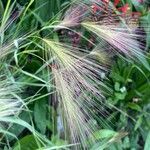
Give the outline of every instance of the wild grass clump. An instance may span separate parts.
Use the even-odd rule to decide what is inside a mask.
[[[2,147],[9,148],[9,143],[15,149],[25,149],[27,145],[33,149],[59,149],[68,147],[72,149],[104,149],[114,142],[121,141],[123,137],[127,136],[126,127],[122,126],[115,127],[118,118],[122,121],[122,117],[127,118],[135,123],[132,115],[128,114],[128,107],[141,111],[141,108],[135,104],[128,103],[124,110],[122,102],[124,99],[124,105],[128,97],[129,83],[132,84],[134,80],[128,79],[135,68],[147,79],[147,75],[145,72],[150,70],[148,59],[145,51],[147,47],[141,38],[145,38],[145,35],[149,30],[143,31],[149,28],[144,21],[139,26],[141,14],[137,14],[133,13],[128,4],[122,6],[120,1],[113,2],[104,0],[92,0],[86,1],[77,0],[64,4],[63,9],[58,1],[47,2],[37,7],[38,3],[31,0],[26,6],[22,7],[19,1],[13,2],[9,0],[6,5],[1,4],[3,8],[0,30],[1,45],[0,50],[0,61],[2,65],[1,71],[4,72],[0,77],[0,126],[2,130],[3,137],[1,141],[3,142]],[[112,69],[119,58],[119,65],[124,61],[133,66],[126,71],[119,70],[121,67]],[[54,12],[49,14],[51,18],[43,18],[43,13],[47,14],[47,6],[51,7],[57,4]],[[142,97],[137,88],[136,94]],[[5,137],[6,134],[15,138]],[[141,81],[146,81],[142,77]],[[125,73],[121,76],[121,72]],[[133,90],[130,95],[133,95]]]

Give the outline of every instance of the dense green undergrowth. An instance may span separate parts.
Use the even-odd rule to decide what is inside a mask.
[[[130,57],[122,52],[115,51],[109,55],[104,51],[99,52],[103,55],[95,57],[90,53],[94,46],[98,49],[106,47],[108,43],[101,39],[100,35],[96,37],[97,32],[101,31],[91,24],[83,22],[83,27],[66,26],[63,30],[60,22],[66,17],[63,17],[74,1],[68,0],[22,0],[10,1],[0,0],[0,43],[0,108],[0,150],[34,150],[71,149],[83,150],[83,148],[93,150],[101,150],[105,149],[112,150],[149,150],[150,144],[150,71],[150,56],[149,52],[150,44],[150,10],[148,0],[140,3],[135,0],[123,0],[118,4],[118,8],[128,3],[132,11],[141,13],[140,17],[135,21],[136,26],[142,26],[141,39],[142,37],[142,52],[135,57]],[[65,99],[67,104],[65,105],[67,112],[72,113],[67,119],[71,119],[70,123],[65,120],[65,111],[61,111],[62,106],[61,99]],[[77,84],[81,83],[82,91],[69,90],[76,86],[72,80],[83,75]],[[68,36],[73,36],[73,40],[79,37],[77,34],[73,34],[71,31],[79,32],[84,35],[79,42],[79,47],[76,48],[76,43]],[[88,137],[88,130],[84,129],[86,125],[94,129],[93,135]],[[62,71],[62,74],[57,70],[62,69],[71,67],[72,72]],[[80,109],[76,108],[75,101],[81,102]],[[96,104],[85,103],[85,97],[91,102]],[[75,141],[71,142],[72,134],[75,134]],[[62,89],[60,93],[56,96],[56,90]],[[77,135],[82,133],[82,129],[84,132],[80,139]],[[88,57],[86,61],[81,60],[82,57]],[[80,119],[84,113],[87,118]],[[90,1],[85,0],[85,4],[89,5]],[[85,50],[85,54],[80,53],[76,50],[82,51],[81,52]],[[88,73],[94,76],[93,78],[87,75]],[[83,5],[81,1],[78,1],[79,5]],[[86,96],[79,96],[83,92]],[[73,101],[67,103],[71,97]],[[59,43],[67,43],[63,46]],[[84,79],[90,81],[84,83]],[[70,33],[66,30],[71,28]],[[74,129],[73,122],[77,130]],[[68,48],[72,51],[67,52]],[[75,93],[72,97],[71,92]],[[132,53],[131,49],[128,54]],[[90,70],[86,69],[91,66]],[[133,47],[137,45],[133,43]],[[68,84],[67,80],[71,80]],[[60,58],[55,60],[55,57]],[[61,51],[62,48],[65,52]],[[103,43],[102,45],[97,43]],[[92,71],[92,67],[95,67]],[[70,83],[73,83],[72,87]]]

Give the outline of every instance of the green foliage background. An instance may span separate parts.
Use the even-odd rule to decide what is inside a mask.
[[[114,58],[114,63],[108,75],[109,80],[104,81],[111,89],[110,93],[106,95],[108,104],[110,102],[123,112],[116,111],[113,106],[110,115],[105,121],[112,122],[111,130],[106,127],[96,133],[98,139],[102,139],[106,141],[115,135],[117,131],[126,131],[128,134],[124,137],[120,139],[120,138],[114,143],[109,146],[104,144],[104,148],[99,146],[103,143],[99,143],[90,148],[92,150],[100,149],[117,150],[150,150],[150,74],[150,70],[147,69],[147,62],[150,64],[150,56],[149,52],[150,42],[150,31],[146,36],[147,45],[146,46],[146,50],[148,53],[146,63],[144,59],[142,64],[138,64],[132,61],[128,62],[120,58]],[[27,102],[30,96],[30,100],[28,104],[30,111],[24,111],[18,116],[29,124],[34,126],[38,132],[49,140],[49,149],[72,149],[67,147],[68,142],[60,138],[56,131],[57,125],[57,114],[55,110],[51,105],[51,100],[48,91],[49,93],[52,89],[46,87],[46,81],[48,81],[47,72],[46,70],[40,72],[37,76],[33,76],[42,65],[42,60],[37,58],[35,55],[43,56],[43,52],[37,51],[38,47],[35,43],[30,45],[22,48],[24,52],[19,52],[16,58],[14,54],[15,60],[10,57],[6,62],[16,66],[11,70],[17,79],[19,75],[19,82],[25,86],[22,96]],[[50,22],[56,21],[60,19],[61,13],[58,12],[64,12],[71,0],[17,0],[17,4],[19,9],[26,7],[28,8],[26,12],[21,17],[19,21],[14,22],[10,29],[7,31],[6,36],[8,35],[14,39],[19,36],[30,32],[34,32],[40,29]],[[26,125],[22,126],[23,125],[13,124],[8,131],[16,136],[18,140],[16,141],[15,137],[9,135],[2,139],[0,149],[3,150],[17,150],[21,147],[21,150],[29,150],[44,149],[33,132],[26,128]],[[131,0],[122,0],[123,4],[127,2],[131,5],[133,9],[142,13],[141,20],[145,22],[150,28],[150,21],[149,4],[148,0],[144,5],[139,5]],[[8,1],[1,0],[0,13],[3,13]],[[48,30],[39,32],[35,35],[42,37],[49,36]],[[57,34],[51,34],[52,38],[57,38]],[[38,42],[36,38],[34,43]],[[7,36],[3,41],[7,40]],[[34,41],[34,37],[30,40]],[[144,29],[149,31],[149,28]],[[50,119],[54,116],[54,119]],[[20,143],[20,147],[17,144]]]

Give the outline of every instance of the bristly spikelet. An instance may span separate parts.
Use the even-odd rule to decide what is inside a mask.
[[[63,17],[63,20],[60,24],[60,26],[69,27],[73,27],[79,25],[80,25],[81,21],[82,21],[86,18],[84,17],[88,17],[90,11],[87,6],[86,4],[82,3],[79,4],[81,5],[76,5],[76,4],[66,11],[66,12]]]
[[[2,13],[0,15],[0,62],[3,58],[4,60],[7,56],[9,54],[15,51],[16,48],[18,48],[20,40],[23,36],[21,32],[20,34],[19,22],[17,22],[17,20],[21,14],[23,10],[23,9],[18,6],[17,8],[16,5],[16,1],[14,1],[8,0],[5,7],[6,7]]]
[[[64,18],[60,24],[61,28],[63,28],[63,26],[69,30],[74,31],[70,28],[77,25],[81,27],[80,28],[84,27],[85,28],[92,33],[93,33],[99,38],[99,42],[95,43],[95,44],[99,43],[99,50],[100,48],[101,50],[103,46],[104,51],[107,51],[108,49],[112,50],[115,54],[116,56],[116,52],[124,55],[124,54],[131,58],[137,59],[141,61],[141,58],[144,58],[143,50],[145,49],[145,44],[144,46],[143,42],[139,42],[144,36],[141,31],[137,33],[138,32],[135,32],[138,26],[138,24],[139,14],[132,13],[131,11],[127,12],[118,12],[117,8],[110,2],[99,0],[90,0],[88,3],[83,1],[77,1],[69,10],[70,13],[66,13]],[[84,13],[81,12],[84,10]]]
[[[0,14],[1,15],[0,18],[0,128],[2,122],[6,122],[4,120],[5,117],[10,117],[10,118],[18,115],[19,113],[23,108],[23,102],[21,102],[21,98],[17,95],[20,91],[19,92],[20,88],[15,81],[11,82],[12,77],[8,76],[10,75],[7,76],[8,72],[5,72],[3,67],[5,66],[5,67],[9,65],[10,64],[6,61],[8,57],[8,54],[10,54],[14,52],[18,47],[19,39],[17,40],[15,40],[15,34],[12,32],[15,27],[14,24],[21,12],[22,11],[17,11],[16,6],[16,1],[12,2],[9,0],[6,4],[4,11]],[[10,31],[11,29],[11,33]]]
[[[19,115],[18,114],[22,109],[23,103],[19,100],[17,96],[16,96],[18,92],[19,92],[17,87],[16,86],[16,85],[11,84],[5,79],[1,77],[0,80],[0,123],[2,119],[3,121],[3,118],[13,116]]]
[[[57,100],[59,104],[58,110],[63,122],[65,134],[69,133],[70,135],[69,140],[71,140],[71,143],[82,143],[82,147],[87,147],[86,140],[90,137],[91,143],[94,142],[94,137],[92,137],[97,128],[100,128],[96,124],[92,123],[95,117],[95,112],[99,113],[103,116],[105,116],[102,111],[106,105],[103,102],[103,93],[100,87],[107,88],[102,81],[102,75],[106,73],[106,68],[102,67],[99,62],[93,57],[95,56],[89,57],[94,54],[90,53],[81,52],[80,49],[77,49],[58,42],[55,42],[47,39],[43,39],[48,54],[51,54],[50,58],[53,58],[53,62],[50,64],[54,78],[54,81],[57,93]]]
[[[141,35],[137,35],[135,34],[129,29],[121,27],[116,27],[113,25],[107,25],[107,26],[95,24],[90,22],[86,22],[88,23],[82,23],[83,26],[94,33],[99,37],[107,43],[105,44],[112,47],[112,50],[118,50],[118,51],[123,53],[130,57],[134,57],[132,56],[139,57],[137,56],[142,55],[142,49],[141,51],[140,46],[137,40],[137,38],[142,38],[142,36]],[[143,48],[144,50],[144,47]]]
[[[138,22],[134,22],[135,20],[131,18],[131,21],[127,21],[127,18],[119,14],[115,7],[110,3],[99,0],[92,0],[84,2],[79,0],[66,12],[62,21],[60,24],[56,25],[56,29],[65,29],[72,32],[77,33],[79,29],[83,29],[89,31],[94,34],[96,40],[91,42],[95,46],[88,50],[88,46],[84,49],[82,49],[83,43],[80,45],[80,49],[78,46],[68,46],[71,45],[67,40],[67,38],[62,42],[56,42],[52,40],[46,39],[42,39],[49,58],[48,62],[52,72],[54,78],[54,82],[57,93],[58,110],[59,114],[58,115],[62,117],[63,128],[65,135],[71,135],[66,138],[69,139],[71,143],[81,143],[82,148],[88,149],[87,142],[90,136],[91,143],[97,142],[96,141],[93,133],[99,129],[98,125],[94,122],[98,116],[105,118],[109,113],[109,105],[105,103],[102,89],[106,89],[109,90],[107,86],[102,82],[103,76],[104,78],[107,71],[107,69],[101,65],[108,62],[109,58],[108,49],[112,50],[113,52],[121,54],[131,58],[136,58],[144,60],[144,55],[142,51],[144,48],[143,44],[137,41],[144,36],[139,33],[134,32],[136,26],[133,26]],[[84,36],[84,34],[78,34],[88,41]],[[77,32],[75,27],[78,28]],[[63,44],[68,43],[70,44]],[[101,122],[104,123],[105,121]]]
[[[59,115],[62,119],[64,133],[71,136],[67,136],[71,143],[81,143],[82,148],[88,148],[87,140],[90,136],[91,143],[96,142],[93,133],[99,128],[96,123],[93,122],[91,123],[92,120],[96,121],[95,117],[100,116],[103,118],[107,117],[109,106],[105,104],[103,93],[104,88],[108,90],[107,86],[103,84],[102,79],[105,75],[107,69],[101,65],[104,63],[108,63],[109,58],[108,49],[109,49],[116,53],[122,54],[127,56],[127,58],[136,58],[144,60],[144,55],[142,51],[145,48],[143,44],[137,41],[144,36],[139,33],[135,32],[137,22],[138,21],[131,17],[129,22],[128,18],[118,12],[111,2],[104,1],[98,0],[92,0],[84,2],[79,0],[74,3],[71,7],[65,14],[61,23],[56,25],[56,29],[66,29],[71,32],[78,33],[78,30],[83,28],[91,32],[89,33],[94,33],[96,41],[92,41],[94,48],[84,50],[82,49],[77,46],[67,46],[71,45],[66,39],[62,43],[47,39],[43,39],[44,44],[50,59],[52,60],[50,66],[54,79],[54,83],[56,88],[57,94],[58,109]],[[82,33],[79,35],[86,39]],[[70,44],[62,44],[66,42]],[[75,27],[78,28],[77,32]]]

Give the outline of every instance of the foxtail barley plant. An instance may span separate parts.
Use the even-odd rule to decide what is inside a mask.
[[[56,88],[57,94],[57,100],[59,104],[58,111],[59,115],[63,118],[62,122],[64,126],[64,130],[65,134],[69,133],[73,143],[77,143],[81,141],[85,142],[85,139],[94,132],[97,127],[93,124],[89,122],[93,120],[91,120],[94,116],[94,109],[97,110],[104,108],[103,107],[102,99],[104,98],[99,88],[104,86],[101,80],[101,76],[105,73],[105,68],[103,67],[89,56],[91,54],[85,53],[81,53],[79,49],[75,49],[72,47],[67,47],[67,45],[62,44],[58,42],[51,41],[47,39],[43,39],[46,45],[47,49],[51,54],[50,58],[54,58],[51,68],[52,68],[52,73],[54,77],[54,81]]]
[[[144,38],[143,31],[135,32],[138,27],[140,14],[133,14],[127,4],[121,7],[118,6],[119,1],[112,2],[108,0],[90,0],[86,1],[76,0],[70,3],[71,5],[62,16],[60,21],[51,22],[44,25],[37,31],[31,32],[17,38],[18,34],[11,36],[13,42],[9,42],[11,37],[5,38],[5,32],[20,15],[22,16],[16,29],[19,34],[21,30],[21,23],[22,23],[27,11],[34,1],[31,0],[28,6],[23,11],[22,9],[10,19],[11,14],[15,4],[10,5],[11,1],[9,0],[1,22],[0,35],[1,39],[0,58],[2,63],[7,64],[8,56],[10,53],[14,54],[11,59],[15,61],[18,70],[25,75],[35,79],[42,82],[43,87],[47,87],[48,95],[52,101],[51,103],[57,114],[51,116],[54,121],[56,128],[56,134],[60,135],[62,139],[68,142],[73,149],[87,149],[101,141],[96,135],[96,131],[98,131],[104,127],[111,128],[112,122],[106,120],[111,113],[111,109],[122,112],[122,111],[107,102],[105,95],[110,93],[113,91],[103,82],[108,80],[107,76],[110,70],[110,66],[113,65],[114,57],[112,56],[118,56],[129,61],[141,62],[149,71],[149,65],[146,60],[145,55],[145,45],[139,39]],[[5,120],[5,118],[19,115],[25,104],[18,95],[20,88],[17,88],[17,82],[10,83],[6,76],[1,75],[0,80],[0,127],[9,127],[1,122],[1,120]],[[28,73],[27,71],[23,71],[25,64],[23,64],[19,69],[19,64],[24,63],[19,57],[25,54],[29,54],[43,61],[44,63],[35,74]],[[126,132],[121,131],[106,142],[108,145],[126,135]],[[36,94],[26,99],[33,102],[39,98],[35,97],[41,92],[37,93]],[[33,125],[33,128],[27,124],[28,129],[35,134]],[[39,72],[46,71],[47,75],[42,76]],[[34,12],[30,12],[39,20],[42,21]],[[39,141],[45,146],[39,136]],[[33,51],[29,49],[34,45]],[[38,85],[34,83],[29,83],[27,84]],[[42,51],[42,56],[38,54]],[[30,121],[34,126],[34,121]],[[47,34],[45,31],[51,31]],[[23,43],[21,48],[20,43]],[[22,48],[26,49],[23,52]],[[48,89],[53,89],[52,92]],[[146,28],[146,25],[142,25]]]
[[[109,113],[108,109],[111,109],[111,104],[106,104],[104,94],[106,90],[111,92],[109,88],[103,83],[103,79],[107,80],[106,75],[108,71],[109,62],[113,61],[111,55],[122,55],[122,56],[135,61],[141,61],[145,60],[144,47],[143,42],[139,43],[138,39],[143,38],[142,31],[136,34],[135,29],[137,28],[139,13],[134,16],[130,11],[126,14],[128,10],[127,4],[121,12],[118,11],[112,3],[108,1],[96,0],[89,0],[87,3],[82,1],[77,1],[73,3],[64,15],[62,21],[54,27],[55,31],[64,30],[66,31],[66,35],[69,36],[70,32],[79,35],[81,41],[83,39],[92,45],[92,50],[88,50],[88,46],[84,49],[80,48],[83,46],[81,42],[80,47],[78,45],[71,45],[63,36],[64,32],[59,40],[61,41],[56,41],[46,38],[43,40],[48,58],[51,58],[52,60],[49,66],[53,75],[55,88],[56,88],[56,101],[58,114],[61,118],[61,121],[63,125],[63,131],[66,139],[73,143],[81,143],[83,148],[87,148],[88,143],[92,144],[97,142],[94,136],[94,132],[101,128],[97,123],[92,121],[97,119],[97,115],[101,115],[105,119]],[[85,37],[83,32],[78,30],[83,28],[95,36],[96,41],[91,41]],[[112,53],[108,53],[108,51],[112,51]],[[87,140],[90,139],[90,142]]]
[[[8,28],[9,28],[14,20],[14,18],[10,20],[9,21],[9,16],[11,11],[11,7],[10,10],[5,10],[4,16],[3,17],[1,21],[0,32],[1,43],[0,46],[0,64],[1,62],[0,69],[1,74],[0,77],[0,119],[0,123],[2,118],[3,119],[5,117],[14,116],[19,113],[22,108],[22,104],[21,100],[18,99],[17,93],[19,93],[19,86],[18,89],[16,84],[15,86],[12,82],[11,84],[11,80],[7,79],[10,77],[7,77],[6,72],[4,72],[4,64],[6,64],[6,60],[8,56],[8,54],[12,53],[14,51],[14,47],[15,47],[13,42],[3,42],[6,40],[5,37],[5,33],[7,29]]]
[[[14,86],[16,85],[10,84],[2,75],[0,83],[0,107],[1,105],[0,110],[0,118],[6,117],[13,116],[17,115],[21,110],[23,105],[21,101],[21,99],[20,101],[16,94],[19,93],[19,89],[16,87]]]

